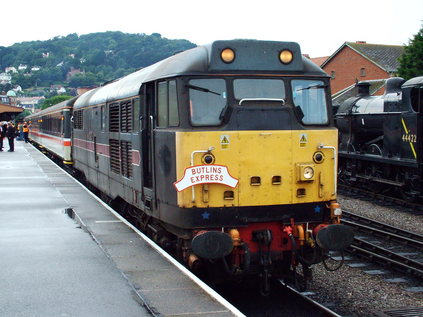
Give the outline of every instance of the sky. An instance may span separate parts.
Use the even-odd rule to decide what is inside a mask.
[[[330,56],[345,42],[365,41],[374,44],[407,45],[423,26],[423,0],[322,0],[318,1],[306,0],[168,0],[119,0],[115,1],[85,0],[59,1],[55,0],[19,0],[19,6],[9,3],[9,9],[3,11],[0,21],[3,27],[0,33],[0,46],[9,46],[15,43],[27,41],[45,40],[74,33],[81,35],[95,32],[120,31],[127,33],[142,33],[146,34],[159,33],[164,37],[170,39],[186,39],[198,45],[209,43],[215,40],[240,39],[249,39],[298,42],[303,53],[315,57]]]

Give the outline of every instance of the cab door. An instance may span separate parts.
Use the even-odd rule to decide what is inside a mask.
[[[151,211],[154,210],[155,203],[154,180],[154,161],[153,157],[154,149],[154,118],[155,90],[154,83],[147,83],[141,87],[141,154],[142,176],[142,199],[146,209]]]
[[[98,159],[97,144],[98,132],[100,129],[101,117],[100,119],[99,107],[95,107],[88,110],[89,119],[87,123],[88,132],[87,136],[88,152],[88,160],[89,171],[88,175],[90,182],[94,184],[98,184]]]

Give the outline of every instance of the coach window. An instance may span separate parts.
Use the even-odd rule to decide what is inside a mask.
[[[327,85],[323,81],[317,80],[292,80],[292,87],[293,99],[295,106],[300,107],[304,115],[301,121],[305,124],[327,124],[328,120],[326,100],[326,89]]]
[[[222,111],[227,103],[227,96],[225,79],[191,79],[187,86],[189,89],[189,106],[191,118],[191,122],[193,126],[215,126],[221,124],[222,120],[221,115]]]

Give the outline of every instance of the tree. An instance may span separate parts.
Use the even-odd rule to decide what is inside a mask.
[[[75,88],[83,86],[87,87],[88,86],[94,86],[98,83],[98,79],[96,75],[94,73],[90,72],[85,72],[87,73],[83,73],[77,74],[73,76],[72,77],[69,82],[69,86]]]
[[[26,109],[14,118],[15,122],[17,122],[22,121],[25,117],[30,115],[31,113],[32,112],[27,109]]]
[[[405,50],[399,59],[400,65],[398,69],[398,74],[402,77],[407,80],[411,78],[423,75],[423,26],[418,33],[414,37],[414,39],[410,40],[408,46],[405,46]]]
[[[71,98],[72,98],[72,96],[66,95],[58,95],[60,96],[56,96],[49,98],[45,99],[43,103],[41,105],[41,110],[43,110],[49,107]]]

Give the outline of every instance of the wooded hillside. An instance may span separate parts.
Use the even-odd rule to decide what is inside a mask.
[[[197,46],[186,40],[169,40],[156,33],[150,35],[142,34],[130,34],[119,32],[104,32],[84,35],[70,34],[66,36],[56,37],[46,41],[36,41],[17,43],[8,47],[0,47],[0,72],[4,72],[7,67],[13,67],[18,73],[9,72],[12,76],[12,85],[20,85],[23,89],[35,86],[47,86],[61,84],[72,87],[100,84],[127,74],[135,70],[152,64],[175,53]]]

